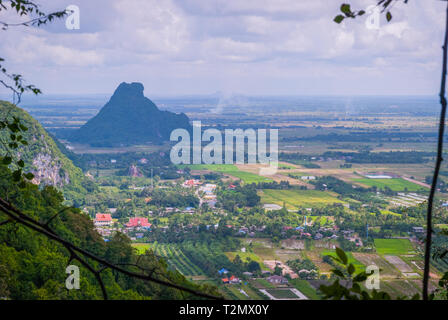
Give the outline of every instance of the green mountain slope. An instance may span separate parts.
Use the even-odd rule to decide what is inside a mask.
[[[18,149],[17,156],[21,158],[25,161],[25,172],[32,172],[35,176],[32,182],[38,185],[51,185],[63,190],[64,195],[66,199],[72,202],[80,202],[82,195],[88,194],[83,185],[87,178],[83,175],[82,171],[73,164],[58,148],[55,142],[41,125],[24,110],[6,101],[0,101],[0,118],[4,118],[7,115],[12,118],[14,116],[18,117],[28,128],[23,137],[28,141],[28,146],[22,146]],[[0,136],[3,141],[7,141],[6,131],[0,132]],[[5,150],[4,146],[0,143],[0,154],[3,154]]]
[[[99,113],[73,134],[70,140],[73,142],[83,143],[102,147],[132,145],[144,143],[160,143],[169,140],[171,131],[177,128],[191,129],[188,117],[184,113],[176,114],[171,112],[159,110],[154,103],[143,95],[144,86],[140,83],[132,83],[130,84],[122,82],[117,88],[108,103],[101,109]]]
[[[0,300],[45,300],[72,299],[81,300],[102,299],[102,294],[94,275],[78,262],[70,259],[70,254],[62,245],[20,224],[9,223],[0,227]],[[92,220],[78,209],[65,207],[60,193],[51,187],[45,187],[41,190],[35,185],[27,183],[23,189],[13,182],[11,171],[0,163],[0,198],[10,199],[14,205],[29,217],[38,221],[48,221],[53,218],[50,226],[58,235],[71,242],[112,263],[129,264],[138,264],[145,269],[155,271],[155,276],[167,281],[203,292],[217,294],[216,290],[207,285],[203,286],[193,284],[177,271],[169,268],[167,262],[148,251],[145,255],[138,256],[136,251],[131,247],[130,238],[120,233],[115,234],[109,242],[105,242],[95,230]],[[118,273],[113,273],[109,268],[100,273],[110,299],[191,299],[195,297],[175,289],[128,277]],[[66,268],[69,261],[80,268],[80,290],[66,290],[67,273]],[[0,221],[7,221],[8,217],[0,211]],[[89,260],[95,270],[101,269],[100,265]],[[134,272],[142,272],[139,268],[124,267]]]

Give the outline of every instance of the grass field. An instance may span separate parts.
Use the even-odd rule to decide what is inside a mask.
[[[238,170],[236,171],[226,171],[225,174],[227,174],[233,177],[237,178],[241,180],[245,183],[247,184],[265,182],[270,182],[274,181],[272,179],[257,175],[253,173]]]
[[[413,247],[408,239],[375,239],[374,241],[377,253],[381,255],[397,255],[406,254],[413,251]]]
[[[406,180],[400,178],[386,179],[376,179],[362,178],[353,179],[353,181],[371,187],[376,187],[381,190],[388,186],[391,190],[396,191],[403,191],[406,189],[411,192],[422,190],[426,190],[426,188]]]
[[[327,225],[332,225],[334,221],[334,217],[330,216],[313,216],[309,215],[311,216],[306,216],[314,223],[318,223],[322,226]]]
[[[257,255],[255,253],[249,252],[225,252],[225,254],[232,262],[237,255],[241,258],[242,261],[246,261],[248,258],[261,264],[259,265],[262,266],[263,262],[261,258]]]
[[[245,183],[252,184],[250,183],[268,182],[272,182],[273,180],[256,174],[239,170],[235,165],[231,164],[195,164],[191,165],[184,165],[180,167],[187,167],[191,170],[208,170],[222,173],[226,175],[229,175],[236,178],[241,180]]]
[[[237,171],[238,169],[235,165],[231,164],[192,164],[190,165],[179,165],[179,167],[184,168],[188,167],[191,170],[206,170],[222,172],[233,171]]]
[[[304,280],[297,279],[293,279],[288,282],[310,299],[313,300],[320,300],[320,296],[319,296],[314,288],[310,285],[308,281]]]
[[[152,244],[146,243],[133,243],[132,246],[133,247],[137,249],[139,255],[140,254],[144,254],[148,249],[152,248]]]
[[[403,216],[401,214],[397,213],[387,210],[380,210],[381,214],[386,215],[391,215],[399,217]]]
[[[288,289],[267,289],[266,291],[276,298],[279,299],[297,299],[298,297],[297,295],[290,290]]]
[[[289,164],[283,163],[279,163],[278,165],[278,169],[281,170],[288,170],[295,169],[298,167]]]
[[[224,292],[225,293],[230,293],[230,298],[236,298],[239,300],[259,300],[263,299],[263,295],[249,285],[226,285],[220,287]],[[249,297],[248,297],[239,290],[243,290]]]
[[[324,206],[329,204],[338,203],[345,203],[338,199],[330,193],[328,192],[313,190],[282,190],[264,189],[260,194],[262,203],[277,204],[281,206],[285,203],[287,209],[296,209],[300,207],[313,207]]]
[[[112,186],[100,186],[98,187],[101,191],[106,192],[118,193],[120,191],[118,187]]]
[[[276,287],[275,286],[266,280],[260,278],[255,280],[258,284],[259,285],[263,288],[268,288],[272,289]]]

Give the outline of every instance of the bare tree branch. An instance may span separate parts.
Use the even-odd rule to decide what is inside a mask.
[[[438,138],[437,157],[428,201],[427,220],[427,233],[425,245],[424,269],[423,278],[423,299],[428,301],[428,287],[429,281],[430,261],[431,255],[432,235],[433,231],[432,226],[432,218],[433,202],[437,186],[437,182],[442,161],[444,131],[445,127],[445,121],[447,105],[447,101],[445,95],[446,88],[447,66],[448,24],[448,4],[447,2],[446,17],[446,21],[444,43],[442,48],[443,50],[443,58],[442,75],[440,93],[441,112],[439,126]]]
[[[77,246],[70,242],[60,237],[46,225],[41,223],[26,215],[4,200],[0,198],[0,211],[6,214],[11,219],[63,245],[69,252],[71,256],[71,259],[78,261],[86,267],[90,272],[94,274],[103,292],[103,296],[107,299],[107,293],[105,289],[104,284],[99,274],[102,270],[98,271],[88,264],[80,255],[81,254],[85,257],[91,259],[104,266],[130,277],[151,282],[183,291],[194,295],[200,297],[217,300],[222,299],[222,298],[205,293],[167,281],[156,278],[151,275],[147,275],[133,272],[125,269],[102,258],[97,256],[90,252]]]

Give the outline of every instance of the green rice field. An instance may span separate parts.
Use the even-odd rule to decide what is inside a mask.
[[[239,170],[235,165],[231,164],[193,164],[191,165],[184,165],[179,167],[187,167],[193,170],[208,170],[225,174],[236,178],[241,180],[245,183],[249,184],[253,183],[268,182],[272,182],[273,180],[256,174]]]
[[[284,202],[287,209],[297,209],[300,207],[316,207],[323,206],[335,203],[346,203],[338,199],[330,193],[328,192],[313,190],[283,190],[265,189],[260,193],[261,199],[262,204],[276,204],[282,206]]]
[[[408,239],[375,239],[374,241],[377,253],[381,255],[399,255],[406,254],[413,251],[413,247]]]
[[[384,179],[357,178],[352,180],[354,181],[370,187],[376,187],[381,190],[388,186],[391,190],[396,191],[403,191],[407,188],[407,191],[413,192],[426,189],[425,187],[421,186],[406,180],[400,178]]]

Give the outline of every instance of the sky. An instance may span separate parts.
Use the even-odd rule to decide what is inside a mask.
[[[333,22],[342,2],[349,2],[354,9],[368,9],[376,0],[86,0],[51,1],[37,0],[43,10],[50,12],[74,5],[79,6],[80,30],[68,30],[64,19],[43,27],[12,27],[5,31],[0,30],[0,57],[5,59],[4,65],[10,72],[21,73],[29,83],[35,84],[46,94],[81,94],[112,93],[120,82],[141,82],[145,87],[145,95],[178,95],[223,93],[250,95],[435,95],[439,90],[445,3],[435,0],[409,0],[409,4],[397,3],[392,10],[393,20],[388,24],[382,16],[376,29],[365,21],[376,21],[373,13],[354,19],[348,19],[339,25]],[[16,22],[21,20],[10,12],[0,11],[0,21]]]

